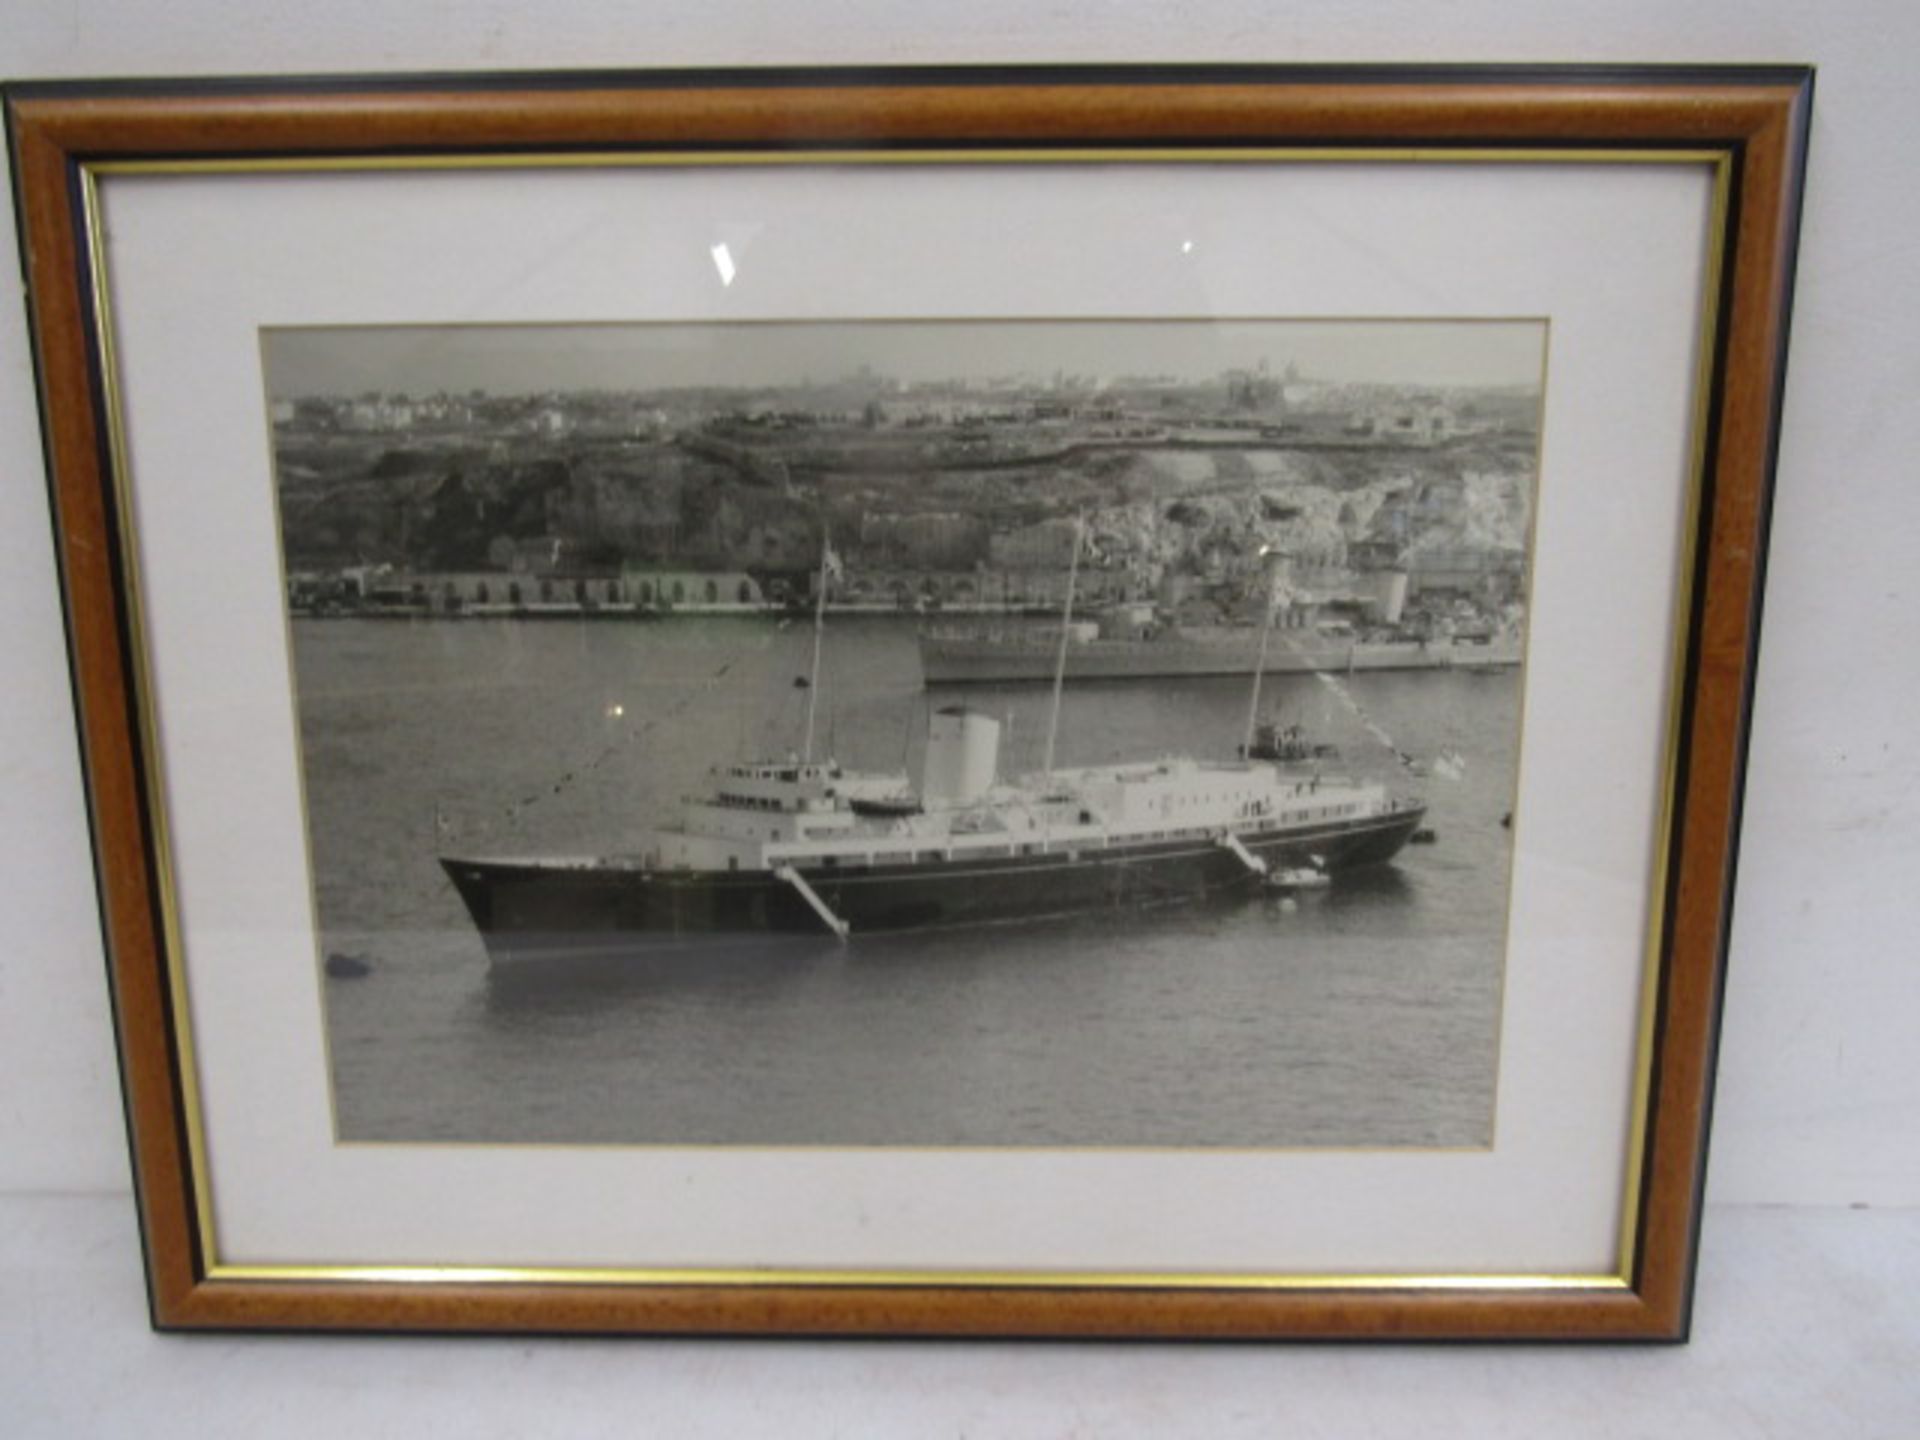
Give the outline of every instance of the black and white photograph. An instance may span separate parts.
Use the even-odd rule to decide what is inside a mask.
[[[1492,1145],[1548,330],[1539,318],[1446,320],[947,320],[273,328],[262,334],[336,1137],[342,1142],[683,1146],[1481,1149]]]

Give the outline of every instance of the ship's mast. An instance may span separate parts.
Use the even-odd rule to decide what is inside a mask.
[[[1048,777],[1052,774],[1058,725],[1060,716],[1064,681],[1083,528],[1080,518],[1075,516],[1074,540],[1056,659],[1050,715],[1045,749],[1043,771]]]
[[[821,563],[816,585],[816,599],[811,667],[809,678],[804,753],[803,762],[811,763],[814,740],[820,667],[824,629],[824,614],[829,575],[833,560],[829,538],[823,530],[823,543]]]
[[[1269,558],[1273,551],[1272,546],[1263,546],[1259,552],[1260,580],[1263,609],[1263,618],[1256,664],[1253,677],[1243,745],[1241,752],[1242,758],[1250,758],[1254,746],[1264,669],[1276,607],[1269,567]]]

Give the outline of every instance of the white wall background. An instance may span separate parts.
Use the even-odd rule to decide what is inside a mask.
[[[1814,61],[1820,72],[1709,1193],[1721,1206],[1911,1206],[1920,1200],[1920,983],[1920,735],[1920,467],[1913,440],[1920,383],[1920,198],[1909,147],[1920,128],[1920,7],[1907,0],[1563,0],[1350,0],[1324,9],[1240,0],[955,0],[814,0],[807,4],[598,0],[266,1],[247,6],[213,0],[7,0],[0,22],[0,73],[14,78],[535,67],[1062,61],[1357,60]],[[0,305],[0,779],[0,1194],[118,1192],[128,1184],[23,317],[17,303]]]

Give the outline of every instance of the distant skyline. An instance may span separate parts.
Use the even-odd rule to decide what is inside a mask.
[[[1512,320],[1091,321],[705,322],[700,323],[269,328],[261,333],[268,393],[275,398],[377,391],[420,395],[438,391],[507,394],[578,390],[662,390],[686,387],[766,388],[830,383],[868,368],[879,376],[909,383],[1057,374],[1104,380],[1159,374],[1194,383],[1266,363],[1277,378],[1291,363],[1307,378],[1340,383],[1422,386],[1540,386],[1547,328],[1543,319]]]

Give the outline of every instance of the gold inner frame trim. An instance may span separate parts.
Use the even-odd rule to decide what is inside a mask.
[[[1665,877],[1670,864],[1688,636],[1685,622],[1695,569],[1715,353],[1722,319],[1720,294],[1731,199],[1733,155],[1729,149],[1461,147],[997,147],[979,149],[643,151],[95,160],[77,167],[107,448],[117,515],[139,737],[146,759],[145,784],[189,1161],[194,1222],[206,1279],[234,1283],[421,1284],[883,1288],[1151,1289],[1301,1292],[1325,1291],[1614,1292],[1630,1290],[1638,1246],[1663,937],[1667,927]],[[345,172],[456,172],[497,169],[1046,164],[1193,164],[1448,164],[1709,166],[1713,177],[1703,270],[1690,446],[1678,543],[1676,603],[1671,625],[1667,709],[1655,828],[1616,1269],[1613,1273],[1295,1273],[982,1270],[308,1264],[231,1264],[220,1261],[192,1023],[144,609],[100,190],[102,178]]]
[[[1725,149],[1595,148],[1540,149],[1520,146],[1238,147],[1212,145],[1191,147],[1152,146],[1003,148],[837,149],[674,151],[616,150],[454,154],[289,156],[269,158],[140,159],[92,161],[81,167],[88,176],[185,175],[510,169],[670,168],[874,165],[1144,164],[1151,163],[1267,164],[1276,163],[1458,164],[1704,164],[1727,168],[1731,158]]]
[[[1334,1291],[1338,1290],[1509,1291],[1528,1290],[1623,1292],[1628,1288],[1625,1278],[1609,1275],[1462,1274],[1456,1275],[1174,1273],[1053,1271],[700,1269],[644,1270],[594,1267],[222,1265],[208,1268],[210,1280],[264,1283],[298,1281],[339,1283],[540,1284],[613,1286],[631,1284],[744,1288],[771,1283],[825,1287],[888,1289],[928,1287],[1039,1289],[1107,1288],[1148,1290]]]

